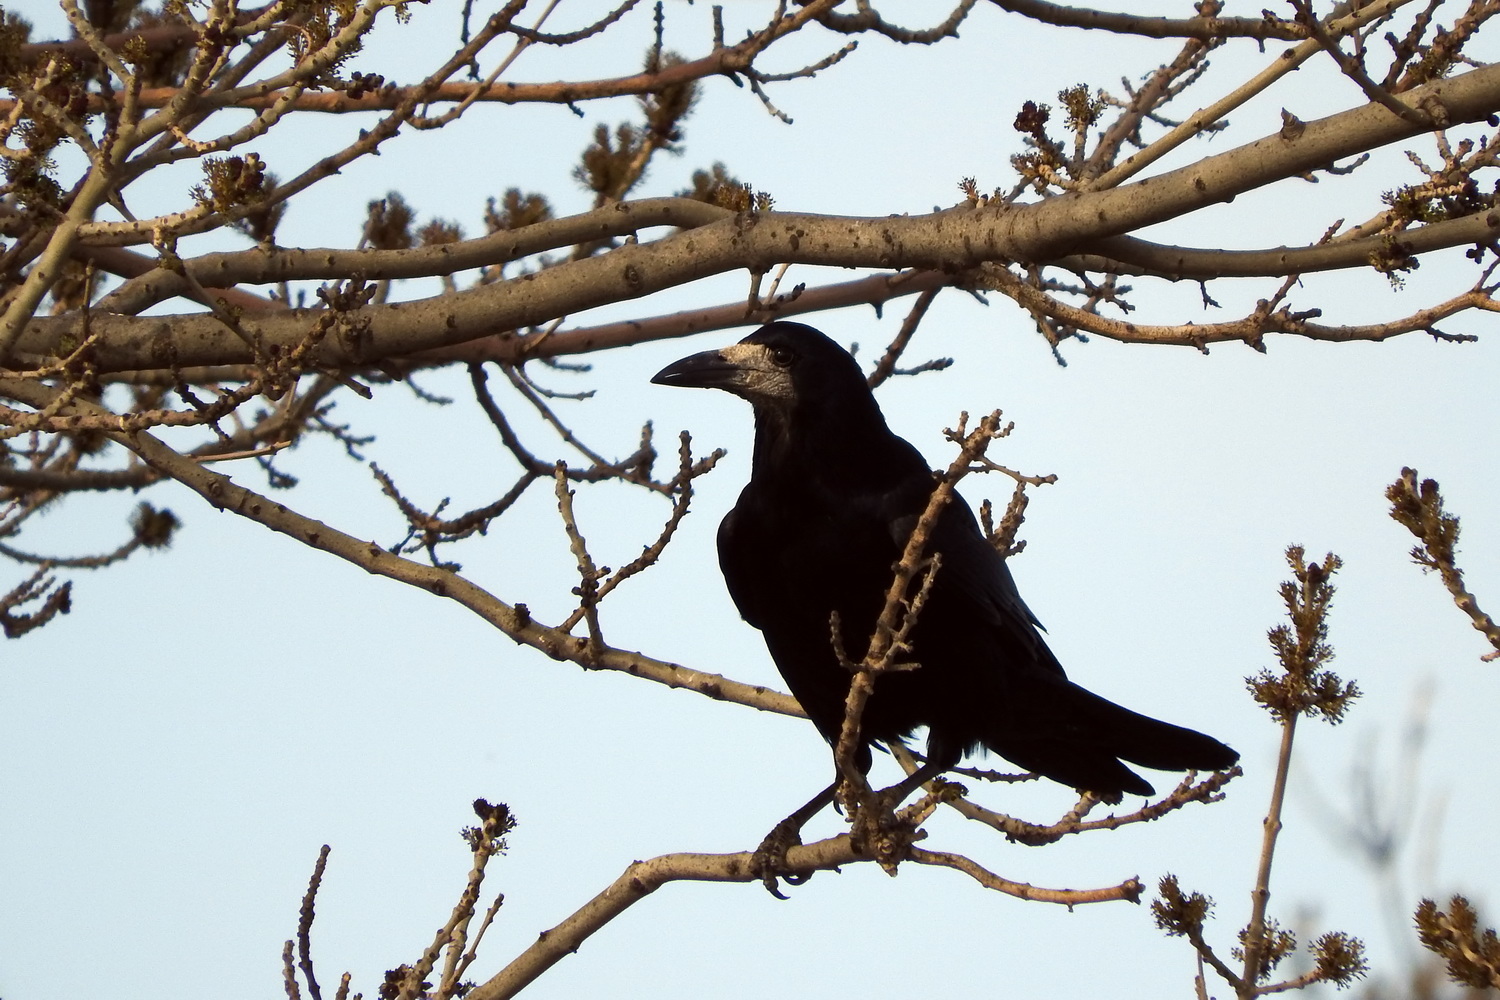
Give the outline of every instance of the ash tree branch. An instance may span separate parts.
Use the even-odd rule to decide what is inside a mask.
[[[346,278],[357,270],[369,281],[430,277],[507,263],[550,250],[661,227],[688,230],[733,217],[732,211],[688,198],[652,198],[609,205],[574,216],[542,222],[516,230],[502,230],[480,238],[409,249],[334,249],[256,248],[240,251],[206,254],[183,263],[188,274],[207,288],[222,288],[241,283],[266,284],[294,280]],[[99,300],[99,310],[133,313],[171,297],[189,293],[187,278],[168,268],[157,267]]]
[[[1390,516],[1411,532],[1422,543],[1411,550],[1412,559],[1425,571],[1436,571],[1458,607],[1469,617],[1474,628],[1483,634],[1494,650],[1481,658],[1486,661],[1500,660],[1500,627],[1491,616],[1481,610],[1475,597],[1464,584],[1463,571],[1456,566],[1456,549],[1460,525],[1457,516],[1445,512],[1438,483],[1432,479],[1422,480],[1419,487],[1416,470],[1403,467],[1400,478],[1387,489],[1386,494],[1391,503]]]
[[[1087,806],[1077,808],[1054,823],[1045,825],[1033,823],[988,809],[962,797],[946,803],[966,818],[984,824],[1005,834],[1008,840],[1030,846],[1040,846],[1056,842],[1069,836],[1157,820],[1194,802],[1213,803],[1222,800],[1224,786],[1243,773],[1239,767],[1213,774],[1199,781],[1188,776],[1171,793],[1130,813],[1110,815],[1101,819],[1088,820],[1084,818],[1097,800],[1090,797]]]
[[[216,509],[230,511],[313,548],[329,553],[367,571],[457,602],[520,644],[530,646],[556,660],[584,664],[586,641],[534,620],[525,604],[508,604],[457,573],[392,554],[377,543],[356,538],[246,488],[171,449],[147,431],[130,429],[107,431],[108,436],[140,457],[143,461],[195,492]],[[712,698],[780,714],[802,717],[801,707],[789,695],[652,658],[633,651],[604,646],[586,661],[590,668],[616,670],[672,687],[692,690]],[[0,393],[39,410],[55,403],[56,391],[36,383],[0,377]],[[103,423],[122,420],[98,405],[76,398],[58,407],[61,417],[77,416]]]
[[[856,14],[845,14],[830,10],[818,19],[823,26],[839,33],[855,34],[873,31],[898,43],[929,45],[958,35],[958,30],[978,0],[961,0],[944,20],[928,29],[909,29],[888,22],[872,7],[864,3]]]
[[[599,580],[610,572],[608,567],[599,568],[588,550],[586,541],[578,527],[572,503],[573,492],[568,483],[566,466],[560,461],[555,468],[554,481],[559,513],[564,525],[570,549],[576,560],[580,583],[575,592],[579,598],[578,608],[568,621],[575,622],[580,617],[585,621],[588,634],[583,652],[584,666],[604,644],[598,618]]]
[[[1357,84],[1371,102],[1380,104],[1399,116],[1424,129],[1433,127],[1435,123],[1432,117],[1424,111],[1404,105],[1388,90],[1369,77],[1360,61],[1344,52],[1336,39],[1330,35],[1313,12],[1311,4],[1308,0],[1292,0],[1298,22],[1305,26],[1312,37],[1335,62],[1343,73]]]
[[[752,851],[733,854],[671,854],[632,863],[618,879],[560,924],[540,934],[538,940],[491,979],[472,990],[466,1000],[504,1000],[514,996],[621,913],[662,886],[675,881],[760,882]],[[1134,878],[1116,886],[1095,890],[1050,890],[998,877],[965,857],[941,852],[922,852],[919,863],[954,868],[969,875],[987,887],[1023,899],[1051,902],[1067,906],[1137,898],[1141,884]],[[805,845],[791,846],[784,859],[787,870],[799,873],[830,870],[867,859],[856,852],[850,833]]]
[[[198,34],[193,26],[185,24],[163,24],[134,30],[117,32],[97,37],[105,47],[116,52],[122,52],[128,46],[143,46],[146,52],[172,51],[197,40]],[[96,44],[91,39],[75,38],[71,39],[29,43],[19,46],[19,60],[25,64],[42,61],[45,56],[61,55],[79,64],[86,64],[99,58]],[[236,13],[236,20],[239,25],[250,24],[279,4],[273,3]]]
[[[918,864],[951,868],[966,874],[984,886],[1024,900],[1059,903],[1070,907],[1082,903],[1126,900],[1137,903],[1144,887],[1134,876],[1118,885],[1092,890],[1050,890],[1006,879],[989,871],[965,856],[911,847],[909,860]]]
[[[298,966],[302,973],[312,1000],[322,1000],[320,987],[316,977],[314,964],[311,955],[311,933],[315,915],[316,898],[322,882],[331,848],[326,843],[321,848],[300,907],[296,939],[298,952]]]
[[[874,305],[877,309],[893,299],[966,282],[966,275],[930,271],[888,272],[805,290],[794,297],[781,295],[774,303],[765,303],[748,315],[742,298],[730,303],[633,320],[559,330],[546,335],[517,335],[512,331],[491,334],[457,344],[397,358],[392,363],[402,372],[457,363],[473,365],[488,363],[516,365],[530,358],[559,357],[618,348],[642,342],[683,337],[703,332],[735,328],[853,305]],[[114,372],[101,377],[101,381],[149,384],[185,382],[189,383],[245,381],[254,375],[247,365],[178,368],[174,373],[158,369]],[[249,295],[268,308],[276,305]]]
[[[1107,31],[1153,38],[1193,38],[1207,42],[1225,38],[1276,39],[1294,41],[1306,38],[1309,34],[1302,25],[1280,18],[1199,17],[1180,19],[1154,17],[1050,3],[1045,0],[991,0],[998,8],[1055,26]]]
[[[67,581],[59,582],[50,575],[50,567],[44,565],[36,570],[25,580],[0,597],[0,628],[7,639],[14,639],[46,624],[58,615],[71,611],[71,583]],[[35,611],[26,612],[19,609],[40,602]]]
[[[692,454],[690,434],[684,430],[679,437],[679,472],[668,484],[668,492],[672,499],[672,510],[655,541],[642,549],[641,554],[609,575],[597,592],[597,599],[602,600],[621,584],[654,565],[664,551],[689,509],[694,493],[693,481],[716,465],[727,453],[723,448],[716,449],[703,459],[694,462]],[[569,630],[572,626],[566,622],[561,627]]]
[[[703,57],[650,72],[594,80],[535,83],[474,83],[446,82],[446,75],[436,83],[384,87],[352,94],[346,91],[303,92],[288,104],[288,110],[341,113],[401,110],[406,105],[460,103],[539,103],[565,105],[616,97],[645,95],[710,77],[744,73],[752,68],[757,57],[778,40],[801,29],[833,7],[831,0],[820,0],[783,16],[733,46],[721,47]],[[205,110],[231,108],[262,110],[286,98],[276,81],[199,95],[194,107]],[[178,87],[143,88],[134,96],[141,108],[170,107],[179,94]],[[104,98],[91,94],[89,110],[102,111],[107,104]],[[460,68],[465,67],[482,46],[463,50]],[[524,36],[527,29],[505,24],[506,32]],[[0,100],[0,117],[9,112],[13,102]],[[124,41],[130,36],[109,36],[107,42]],[[162,40],[175,39],[180,35],[163,33]],[[112,98],[118,102],[126,95],[117,92]],[[70,43],[45,43],[54,46]]]
[[[1093,242],[1086,253],[1056,261],[1057,266],[1109,273],[1156,276],[1172,280],[1207,280],[1229,277],[1271,277],[1368,266],[1373,256],[1398,251],[1411,256],[1451,247],[1490,242],[1500,236],[1500,211],[1491,211],[1430,223],[1394,234],[1365,236],[1298,247],[1277,247],[1254,250],[1209,249],[1158,244],[1130,236],[1115,236]]]
[[[19,491],[42,490],[61,492],[90,491],[137,490],[161,480],[161,475],[146,465],[137,465],[122,469],[97,470],[89,469],[56,469],[46,468],[34,469],[0,466],[0,488]]]
[[[1295,139],[1274,135],[1169,173],[1115,188],[997,209],[963,207],[926,216],[859,219],[783,213],[745,213],[647,244],[627,245],[601,255],[562,264],[542,272],[433,299],[371,306],[359,311],[363,330],[356,342],[334,337],[318,346],[315,363],[332,369],[458,344],[503,329],[517,329],[596,306],[637,298],[700,278],[742,268],[765,271],[782,262],[878,268],[913,267],[955,272],[997,259],[1045,262],[1083,250],[1093,241],[1185,215],[1282,178],[1293,177],[1377,145],[1411,137],[1422,130],[1375,104],[1312,122]],[[253,360],[245,346],[211,317],[127,317],[96,313],[90,322],[103,334],[94,362],[101,372],[176,366],[240,364]],[[1500,109],[1500,66],[1486,66],[1400,95],[1413,106],[1441,103],[1451,122],[1477,121]],[[35,318],[20,331],[19,350],[32,358],[55,355],[67,334],[78,335],[79,318]],[[288,347],[301,339],[306,314],[293,311],[257,318],[253,325],[265,344]]]
[[[470,924],[476,910],[489,861],[507,849],[506,836],[516,825],[508,805],[478,799],[472,805],[482,825],[465,829],[464,837],[472,849],[473,862],[463,889],[447,920],[414,964],[402,967],[399,986],[392,1000],[417,1000],[422,997],[443,1000],[454,995]],[[446,953],[439,989],[434,993],[428,993],[426,979]]]
[[[1260,73],[1218,101],[1195,112],[1163,136],[1090,182],[1088,187],[1095,189],[1115,186],[1138,173],[1187,141],[1211,129],[1218,122],[1293,71],[1323,49],[1316,40],[1308,39],[1290,50],[1281,53]],[[1336,39],[1396,10],[1412,0],[1376,0],[1356,10],[1342,3],[1328,20],[1326,31],[1330,38]]]
[[[874,369],[867,377],[867,383],[871,389],[876,388],[897,372],[897,365],[935,298],[940,288],[932,288],[921,293],[913,304],[899,329]]]
[[[679,338],[703,332],[735,328],[857,304],[874,305],[877,309],[895,298],[930,292],[964,281],[964,275],[925,270],[875,274],[854,280],[805,289],[795,296],[780,296],[773,302],[760,302],[754,312],[747,314],[744,300],[637,320],[559,330],[542,342],[532,338],[493,337],[449,349],[461,352],[478,350],[477,360],[517,361],[527,357],[557,357],[615,348],[651,340]],[[441,362],[441,353],[415,356],[420,363]]]
[[[1261,350],[1265,333],[1284,333],[1327,342],[1380,341],[1416,331],[1428,332],[1439,339],[1463,339],[1437,331],[1436,323],[1468,310],[1500,312],[1492,288],[1472,289],[1437,305],[1386,323],[1346,326],[1334,326],[1311,322],[1322,313],[1318,308],[1298,312],[1273,300],[1262,300],[1253,312],[1241,319],[1223,323],[1202,324],[1152,325],[1107,318],[1091,311],[1062,302],[1000,267],[985,269],[989,286],[1021,304],[1040,322],[1045,319],[1054,320],[1069,327],[1122,342],[1191,346],[1205,351],[1209,344],[1239,341]]]

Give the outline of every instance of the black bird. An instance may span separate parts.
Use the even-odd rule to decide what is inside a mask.
[[[907,537],[929,501],[936,479],[918,450],[890,430],[856,362],[845,350],[811,326],[776,321],[726,349],[691,355],[663,369],[651,380],[660,385],[719,388],[747,399],[755,410],[755,439],[751,478],[718,531],[719,559],[728,589],[743,618],[761,631],[784,681],[827,741],[839,737],[851,675],[839,662],[831,642],[830,615],[837,611],[846,655],[857,663],[865,653]],[[920,668],[881,675],[862,718],[862,766],[868,767],[870,743],[889,745],[926,726],[928,775],[956,766],[963,755],[983,747],[1027,770],[1115,801],[1122,793],[1153,794],[1152,786],[1122,762],[1168,771],[1225,769],[1237,761],[1238,753],[1207,735],[1138,714],[1072,683],[1038,631],[1040,624],[1022,600],[1004,560],[983,535],[969,507],[956,494],[939,517],[928,548],[942,556],[930,595],[912,632],[910,657]]]

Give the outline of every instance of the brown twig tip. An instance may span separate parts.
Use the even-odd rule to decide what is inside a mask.
[[[1290,546],[1285,553],[1294,577],[1279,588],[1291,623],[1270,629],[1269,638],[1281,664],[1281,674],[1266,670],[1246,681],[1253,695],[1281,726],[1281,738],[1269,804],[1262,826],[1262,843],[1251,899],[1251,914],[1231,955],[1242,964],[1238,975],[1227,968],[1202,939],[1200,918],[1194,926],[1192,908],[1175,904],[1166,882],[1162,885],[1167,914],[1187,915],[1168,933],[1182,933],[1191,939],[1201,958],[1232,986],[1240,1000],[1302,988],[1317,982],[1332,982],[1343,987],[1365,973],[1362,945],[1358,940],[1340,933],[1325,934],[1311,946],[1315,969],[1300,976],[1274,983],[1265,982],[1280,963],[1297,948],[1297,937],[1269,917],[1270,885],[1275,850],[1282,827],[1282,818],[1298,719],[1318,715],[1336,724],[1359,693],[1354,683],[1346,684],[1324,666],[1335,655],[1327,642],[1327,616],[1334,590],[1330,579],[1342,563],[1331,553],[1320,563],[1307,561],[1301,546]]]
[[[287,940],[284,944],[282,951],[282,965],[284,990],[288,1000],[300,1000],[301,995],[294,964],[294,944],[293,940]]]
[[[14,639],[48,623],[58,615],[70,613],[71,608],[71,582],[59,582],[50,575],[51,566],[44,564],[18,585],[0,598],[0,624],[7,639]],[[39,601],[41,605],[35,611],[25,612],[19,609]]]
[[[1416,469],[1403,468],[1400,476],[1386,491],[1386,497],[1391,503],[1390,516],[1414,535],[1421,543],[1410,551],[1412,560],[1426,572],[1437,572],[1459,608],[1469,617],[1474,628],[1482,633],[1494,649],[1480,658],[1487,662],[1500,658],[1500,626],[1486,613],[1481,610],[1475,597],[1465,587],[1462,570],[1456,565],[1456,551],[1460,529],[1459,517],[1445,512],[1438,482],[1425,478],[1418,486]]]
[[[1447,974],[1453,981],[1475,989],[1500,989],[1500,939],[1493,928],[1481,929],[1478,912],[1463,895],[1453,895],[1445,912],[1432,899],[1423,899],[1414,914],[1414,920],[1421,944],[1445,961]]]
[[[1214,905],[1212,898],[1196,892],[1182,893],[1175,875],[1163,876],[1158,885],[1158,897],[1150,906],[1156,925],[1170,936],[1183,936],[1192,945],[1200,962],[1208,965],[1228,984],[1238,992],[1243,989],[1243,982],[1217,954],[1204,937],[1203,930]]]
[[[1317,977],[1317,981],[1333,983],[1341,988],[1351,985],[1354,980],[1365,977],[1368,972],[1368,964],[1364,956],[1364,946],[1360,940],[1339,932],[1331,932],[1320,936],[1308,947],[1314,962],[1314,969],[1311,974]]]
[[[1280,673],[1265,669],[1245,681],[1255,700],[1281,722],[1300,715],[1319,716],[1336,725],[1361,693],[1354,682],[1346,682],[1324,666],[1335,656],[1327,641],[1327,616],[1335,589],[1330,579],[1342,564],[1336,555],[1328,554],[1323,563],[1306,562],[1301,546],[1291,546],[1285,554],[1296,579],[1282,583],[1280,590],[1290,622],[1273,628],[1267,635],[1281,665]]]
[[[1201,933],[1204,923],[1212,910],[1214,902],[1210,897],[1196,892],[1183,893],[1175,875],[1168,874],[1161,878],[1158,885],[1158,897],[1151,905],[1151,912],[1159,928],[1173,936],[1188,936],[1195,933]]]
[[[555,493],[569,546],[575,558],[580,582],[573,592],[579,599],[579,605],[567,621],[574,624],[580,618],[584,619],[588,631],[583,662],[587,666],[595,651],[604,645],[598,617],[599,581],[609,573],[609,568],[596,566],[585,539],[578,527],[573,507],[574,491],[570,488],[565,463],[558,461],[554,470]]]
[[[308,987],[308,992],[313,1000],[321,1000],[321,991],[316,978],[311,952],[311,931],[315,916],[315,904],[330,853],[330,846],[325,844],[321,848],[300,909],[297,933],[298,963]]]

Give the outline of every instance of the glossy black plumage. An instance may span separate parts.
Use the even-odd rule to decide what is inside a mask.
[[[917,449],[890,431],[853,357],[824,335],[800,323],[770,323],[733,347],[685,358],[656,375],[657,384],[723,388],[753,403],[756,427],[752,477],[718,531],[719,559],[728,588],[744,619],[760,630],[784,680],[827,740],[838,738],[850,675],[838,664],[830,642],[830,612],[839,612],[844,648],[855,661],[864,654],[900,552],[935,483]],[[927,726],[929,760],[951,768],[965,752],[985,747],[1024,769],[1105,796],[1152,793],[1151,786],[1121,761],[1164,770],[1218,770],[1235,764],[1237,752],[1206,735],[1131,712],[1069,681],[1039,632],[1039,624],[1020,597],[1005,562],[983,536],[970,508],[956,495],[939,519],[930,547],[943,557],[932,592],[914,630],[912,657],[921,668],[882,676],[863,716],[862,734],[868,742],[891,743]]]

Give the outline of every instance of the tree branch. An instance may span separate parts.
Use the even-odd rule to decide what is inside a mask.
[[[1309,123],[1298,137],[1271,136],[1178,170],[1121,187],[995,210],[964,207],[917,217],[850,218],[782,213],[745,213],[647,244],[623,246],[604,254],[555,266],[539,273],[431,299],[372,306],[358,312],[363,328],[358,339],[330,338],[317,347],[316,363],[331,368],[349,367],[464,342],[500,328],[518,329],[599,305],[633,299],[700,278],[741,268],[764,271],[781,262],[879,268],[916,267],[950,272],[1001,259],[1043,262],[1067,256],[1093,241],[1178,217],[1281,178],[1299,175],[1374,145],[1409,137],[1420,130],[1380,106],[1367,106]],[[125,317],[103,314],[91,319],[103,336],[95,355],[99,371],[251,362],[247,346],[210,316]],[[1453,122],[1480,120],[1500,108],[1500,66],[1489,66],[1400,95],[1414,106],[1437,100]],[[32,319],[21,336],[19,349],[34,358],[56,354],[65,335],[78,333],[78,316]],[[301,340],[310,317],[305,311],[291,311],[246,322],[266,345],[288,349]]]
[[[1491,616],[1481,610],[1475,597],[1465,586],[1462,571],[1456,565],[1456,547],[1460,527],[1458,517],[1445,512],[1438,484],[1435,480],[1425,479],[1418,488],[1416,469],[1403,468],[1399,479],[1386,490],[1387,499],[1391,501],[1391,516],[1422,543],[1411,551],[1412,559],[1425,571],[1436,571],[1458,607],[1469,617],[1474,628],[1483,634],[1495,650],[1482,657],[1486,662],[1500,658],[1500,627]]]
[[[288,103],[287,110],[332,113],[392,111],[415,99],[423,103],[541,103],[563,105],[616,97],[655,93],[713,76],[743,73],[752,67],[756,57],[777,39],[795,31],[831,5],[826,1],[809,4],[732,47],[720,48],[698,59],[667,66],[658,71],[587,81],[563,81],[543,83],[476,83],[446,82],[437,87],[411,86],[388,86],[363,92],[333,91],[304,92]],[[281,89],[258,84],[233,90],[203,93],[195,103],[195,109],[216,110],[224,108],[267,109],[288,96]],[[181,91],[174,87],[143,88],[135,98],[142,108],[163,108],[171,105]],[[88,110],[95,112],[105,111],[109,99],[90,93]],[[9,113],[14,103],[10,101],[0,101],[0,117]],[[111,99],[119,101],[126,95],[116,92]],[[512,25],[509,30],[519,34],[525,30]],[[109,36],[122,41],[130,36]]]
[[[633,863],[607,888],[555,927],[540,933],[538,940],[496,975],[470,992],[466,1000],[504,1000],[514,996],[618,915],[664,885],[674,881],[757,882],[762,878],[754,866],[754,852],[731,854],[672,854]],[[1133,878],[1119,885],[1097,890],[1051,890],[1003,879],[961,855],[913,850],[917,863],[953,868],[965,872],[985,886],[1024,899],[1069,905],[1137,898],[1142,886]],[[811,844],[791,846],[785,854],[785,869],[790,872],[804,874],[867,860],[854,851],[851,835],[847,833]]]
[[[1397,232],[1297,247],[1277,247],[1254,250],[1209,249],[1158,244],[1130,236],[1107,237],[1092,244],[1088,252],[1056,261],[1056,265],[1072,269],[1133,275],[1152,275],[1174,280],[1207,280],[1229,277],[1273,277],[1368,266],[1374,258],[1397,252],[1412,256],[1446,248],[1490,242],[1500,237],[1500,209],[1432,223]]]
[[[984,886],[1024,900],[1058,903],[1071,907],[1077,904],[1123,900],[1137,903],[1144,887],[1134,876],[1118,885],[1094,890],[1051,890],[1009,880],[990,872],[965,856],[911,847],[909,858],[913,863],[951,868],[963,872]]]
[[[1304,26],[1279,18],[1231,18],[1201,17],[1182,19],[1154,17],[1055,4],[1039,0],[991,0],[1002,9],[1054,26],[1099,30],[1156,38],[1195,38],[1205,42],[1231,37],[1296,41],[1306,38],[1308,34]]]
[[[357,539],[246,488],[174,451],[147,431],[108,431],[109,437],[138,455],[143,461],[197,493],[215,509],[228,510],[318,550],[329,553],[367,571],[457,602],[520,644],[535,648],[556,660],[574,662],[591,668],[616,670],[675,688],[692,690],[716,700],[728,701],[779,714],[802,717],[801,708],[790,695],[648,657],[640,653],[606,646],[588,653],[587,641],[535,621],[524,604],[508,604],[457,573],[397,556],[374,542]],[[39,409],[55,403],[56,391],[36,383],[0,377],[0,393]],[[114,416],[98,405],[75,398],[58,409],[60,414],[103,420]]]

